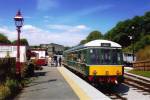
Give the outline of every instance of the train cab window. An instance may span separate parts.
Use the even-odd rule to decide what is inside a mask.
[[[118,57],[117,59],[118,54],[117,56],[117,51],[116,50],[112,50],[112,64],[117,64],[118,60],[117,62]]]
[[[100,64],[100,60],[99,51],[98,49],[90,49],[90,64]]]
[[[121,60],[122,54],[121,56],[121,51],[116,49],[113,49],[112,52],[112,64],[121,64],[122,62],[122,58]]]
[[[101,55],[100,53],[101,60],[101,64],[107,64],[112,65],[121,64],[122,62],[121,50],[115,49],[101,49]]]
[[[110,49],[102,49],[101,52],[102,52],[101,55],[101,64],[109,64],[111,61],[111,53]]]

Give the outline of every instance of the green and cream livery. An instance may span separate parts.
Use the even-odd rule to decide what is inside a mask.
[[[90,81],[98,83],[112,83],[117,84],[122,82],[123,80],[124,68],[122,62],[123,64],[122,48],[119,44],[112,41],[104,40],[93,40],[95,41],[91,41],[83,45],[77,46],[65,51],[64,54],[64,65],[74,70],[87,77]]]

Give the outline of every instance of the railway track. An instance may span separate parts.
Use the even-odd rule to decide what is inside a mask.
[[[125,76],[124,74],[125,79],[124,83],[128,85],[132,86],[138,89],[144,91],[142,92],[146,92],[150,94],[150,81],[142,78],[141,77],[137,77],[137,76],[131,74],[125,73]]]
[[[112,99],[113,100],[127,100],[127,98],[123,97],[120,95],[116,93],[111,93],[113,94],[104,94],[106,95]]]
[[[105,90],[101,89],[97,89],[100,91],[113,100],[127,100],[127,98],[123,97],[124,96],[118,93],[112,89],[107,89]]]
[[[124,84],[130,87],[135,88],[136,88],[137,91],[145,95],[150,95],[150,81],[143,78],[139,77],[136,76],[131,74],[125,73],[124,78],[125,76],[125,80],[123,84]],[[117,100],[127,100],[127,98],[126,97],[122,97],[124,96],[118,92],[116,91],[118,90],[109,89],[106,91],[100,91],[102,92],[106,95],[112,99]]]

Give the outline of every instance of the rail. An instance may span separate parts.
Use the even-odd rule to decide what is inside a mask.
[[[149,91],[150,87],[150,79],[149,78],[145,78],[140,76],[128,73],[125,73],[124,78],[125,76],[125,82],[124,80],[125,83],[133,86],[143,90],[150,93],[150,89]]]
[[[146,60],[144,61],[137,61],[133,63],[133,67],[137,70],[150,71],[150,60]]]

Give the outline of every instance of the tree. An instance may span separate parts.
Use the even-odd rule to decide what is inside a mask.
[[[137,42],[136,41],[135,47],[136,52],[137,51],[149,45],[150,45],[150,35],[147,35],[143,37]]]
[[[20,45],[24,45],[29,46],[29,44],[27,40],[28,39],[20,39]],[[11,43],[16,44],[17,44],[17,40],[15,40]]]
[[[118,23],[115,27],[110,30],[104,35],[105,39],[108,39],[118,43],[122,45],[125,49],[130,51],[131,48],[132,50],[132,42],[130,41],[134,41],[135,48],[136,52],[142,48],[143,48],[147,45],[149,45],[150,27],[150,12],[146,12],[144,16],[136,16],[131,19],[128,19],[124,21],[118,22]],[[129,40],[129,37],[127,36],[133,36],[133,39],[135,40]],[[133,27],[134,25],[134,29]]]
[[[67,50],[71,48],[71,47],[66,46],[64,49],[65,50]]]
[[[80,45],[83,44],[87,43],[86,42],[86,40],[81,40],[80,43]]]
[[[86,41],[86,42],[87,42],[98,39],[102,39],[103,38],[103,34],[102,36],[101,32],[97,31],[94,31],[92,32],[87,36]],[[81,41],[84,42],[85,42],[85,41]]]
[[[6,36],[0,33],[0,44],[10,44],[11,43]]]

